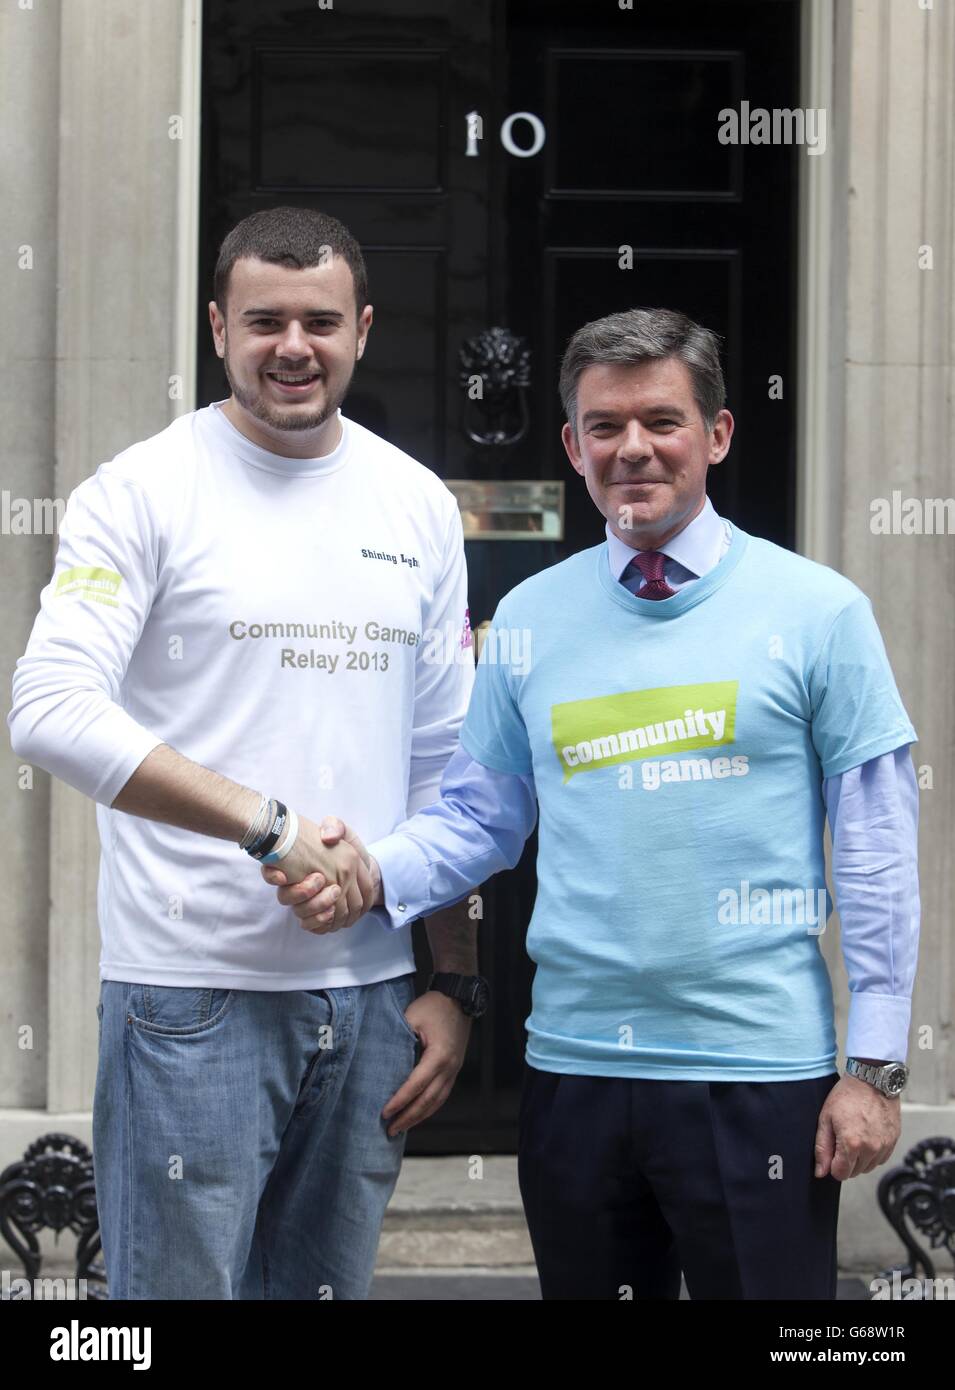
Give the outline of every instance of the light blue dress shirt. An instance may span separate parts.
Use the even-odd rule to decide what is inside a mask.
[[[917,855],[918,789],[908,744],[825,780],[822,785],[832,839],[832,874],[841,926],[841,944],[850,990],[846,1056],[905,1061],[920,919]],[[537,802],[533,776],[499,772],[483,766],[459,747],[447,765],[441,785],[441,799],[368,848],[381,868],[385,906],[374,910],[384,925],[395,928],[456,902],[493,874],[516,864],[536,822]],[[730,543],[729,531],[707,497],[702,511],[665,545],[664,579],[675,590],[707,573],[719,562]],[[620,579],[636,553],[607,528],[611,572]],[[636,594],[645,582],[639,573],[625,585]]]

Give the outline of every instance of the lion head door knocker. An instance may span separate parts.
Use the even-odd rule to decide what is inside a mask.
[[[510,446],[524,439],[529,427],[527,393],[530,383],[530,350],[524,339],[501,327],[492,327],[467,340],[459,351],[460,372],[459,379],[465,397],[463,421],[465,432],[472,442],[481,446]]]

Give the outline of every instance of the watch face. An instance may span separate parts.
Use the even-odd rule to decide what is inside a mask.
[[[489,1002],[489,987],[486,981],[481,977],[477,977],[474,982],[470,999],[467,1006],[467,1013],[473,1017],[479,1017],[485,1013]]]
[[[903,1065],[899,1064],[888,1069],[885,1081],[885,1085],[887,1093],[894,1096],[900,1093],[906,1084],[908,1073],[907,1068]]]

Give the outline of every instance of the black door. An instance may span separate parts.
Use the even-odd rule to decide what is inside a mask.
[[[267,8],[255,0],[205,0],[198,404],[229,394],[209,337],[206,310],[218,244],[234,223],[254,210],[287,202],[319,207],[342,219],[361,242],[368,262],[376,325],[344,411],[450,479],[566,480],[564,539],[468,541],[471,620],[489,618],[502,594],[527,575],[603,538],[603,524],[560,445],[557,368],[566,337],[586,320],[638,304],[679,308],[724,335],[729,404],[738,422],[730,457],[710,474],[713,505],[749,531],[790,546],[794,539],[795,266],[797,147],[720,145],[717,114],[723,109],[796,107],[798,0],[637,0],[633,7],[563,0],[357,0],[325,11],[305,2]],[[493,1010],[473,1034],[471,1051],[452,1098],[436,1118],[409,1134],[409,1153],[513,1151],[532,967],[522,946],[535,895],[533,842],[517,868],[484,888],[480,966],[492,982]],[[474,409],[461,386],[461,347],[491,325],[523,336],[532,353],[526,429],[513,445],[474,443]],[[421,923],[414,927],[421,988],[430,967]]]

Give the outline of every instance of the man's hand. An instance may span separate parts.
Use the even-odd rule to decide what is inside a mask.
[[[381,1111],[392,1137],[418,1124],[437,1111],[447,1100],[466,1055],[472,1021],[454,1000],[439,991],[427,991],[412,1002],[404,1015],[421,1042],[422,1054],[411,1074]],[[335,929],[324,925],[335,912],[335,886],[320,869],[311,871],[300,881],[295,881],[284,860],[278,865],[262,865],[263,878],[278,888],[278,901],[292,908],[306,929],[316,931]],[[372,906],[383,901],[380,871],[357,834],[336,817],[326,817],[320,828],[324,847],[351,848],[368,868]],[[436,967],[470,974],[477,965],[466,952]],[[439,953],[431,933],[434,917],[429,919],[429,938],[436,961]]]
[[[452,998],[432,989],[417,997],[405,1012],[405,1017],[418,1036],[422,1047],[422,1055],[411,1074],[383,1108],[382,1116],[389,1124],[388,1134],[392,1137],[420,1123],[440,1108],[448,1098],[466,1053],[472,1021]]]
[[[815,1144],[815,1177],[831,1176],[841,1181],[872,1171],[890,1157],[901,1132],[901,1102],[899,1097],[887,1098],[869,1083],[845,1074],[829,1093],[820,1113]]]
[[[304,929],[319,935],[350,927],[375,904],[380,876],[371,874],[371,860],[361,841],[335,818],[327,818],[321,826],[300,817],[298,835],[293,848],[279,865],[261,865],[263,876],[273,885],[296,884],[297,888],[282,888],[277,897],[287,907],[302,900],[302,881],[310,885],[307,895],[310,899],[318,887],[322,890],[320,909],[306,913],[296,912]]]
[[[278,865],[261,865],[261,871],[266,881],[279,889],[277,896],[281,905],[292,907],[305,930],[320,934],[351,926],[373,906],[382,901],[378,864],[368,853],[357,834],[336,817],[328,816],[319,827],[311,822],[300,822],[300,828],[308,824],[311,833],[309,841],[303,846],[301,828],[294,849]],[[346,892],[347,884],[338,876],[342,854],[346,865],[356,863],[356,888],[348,899]]]

